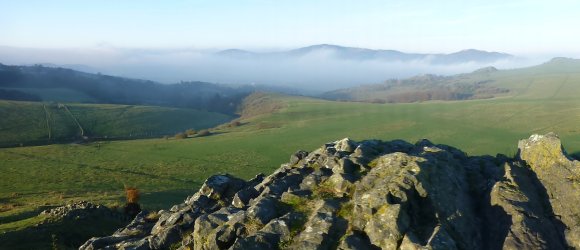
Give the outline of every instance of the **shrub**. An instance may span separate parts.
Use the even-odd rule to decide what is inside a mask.
[[[139,192],[137,188],[126,187],[125,189],[126,195],[127,203],[124,208],[124,209],[125,214],[133,218],[141,211],[140,205],[138,203],[140,196]]]
[[[175,134],[174,138],[177,139],[183,139],[187,138],[187,134],[181,132],[176,134]]]
[[[206,136],[211,135],[211,132],[208,130],[202,130],[198,132],[197,135],[200,136]]]
[[[195,135],[197,132],[196,130],[192,129],[188,129],[185,131],[185,135],[186,134],[189,136]]]
[[[140,194],[137,188],[136,188],[129,187],[125,188],[127,203],[136,203],[138,202],[140,198]]]

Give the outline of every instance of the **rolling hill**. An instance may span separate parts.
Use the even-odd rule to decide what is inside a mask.
[[[345,60],[363,61],[366,60],[375,60],[397,62],[401,62],[424,61],[433,64],[440,65],[444,64],[449,65],[467,63],[491,63],[502,60],[507,60],[515,57],[509,54],[496,52],[490,52],[473,49],[469,49],[447,54],[433,54],[407,53],[395,50],[377,50],[373,49],[349,47],[327,44],[319,44],[285,51],[260,53],[237,49],[230,49],[217,52],[216,55],[221,56],[240,59],[251,60],[270,58],[290,58],[321,54],[329,55],[334,58]]]
[[[324,93],[320,96],[325,99],[368,102],[389,103],[405,103],[435,100],[455,100],[478,99],[512,96],[535,98],[542,98],[549,94],[557,95],[561,94],[565,95],[565,91],[569,93],[575,93],[577,86],[576,78],[580,68],[580,60],[563,58],[555,58],[550,61],[541,65],[527,68],[508,70],[498,70],[493,67],[482,68],[471,73],[449,76],[423,75],[405,79],[392,79],[380,84],[365,85],[357,87],[336,90]],[[555,82],[562,88],[555,88],[546,85]]]
[[[253,86],[232,87],[228,86],[203,82],[183,82],[175,84],[163,84],[151,81],[111,76],[107,75],[86,73],[63,68],[46,67],[41,65],[31,66],[10,66],[0,64],[0,97],[5,100],[72,102],[135,105],[144,105],[198,109],[229,114],[235,114],[237,104],[247,95],[256,90]]]
[[[37,145],[78,141],[85,139],[97,140],[128,139],[159,137],[166,135],[172,135],[190,128],[201,129],[209,128],[233,119],[232,115],[189,109],[162,107],[103,104],[74,104],[4,101],[0,101],[0,147]]]

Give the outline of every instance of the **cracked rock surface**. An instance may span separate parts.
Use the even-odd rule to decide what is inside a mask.
[[[326,144],[312,152],[298,151],[290,157],[290,161],[268,176],[259,175],[248,181],[228,175],[218,175],[208,178],[199,191],[168,211],[159,211],[154,219],[144,213],[140,214],[127,226],[107,237],[91,238],[80,249],[367,249],[580,249],[580,163],[566,155],[557,136],[551,133],[544,135],[534,135],[518,143],[519,151],[517,157],[495,156],[469,156],[460,150],[446,145],[436,145],[424,139],[414,144],[399,140],[389,141],[368,140],[359,142],[344,139]]]

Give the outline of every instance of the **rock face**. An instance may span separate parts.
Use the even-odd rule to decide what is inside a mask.
[[[107,237],[93,238],[84,244],[80,249],[327,249],[580,249],[580,163],[567,157],[556,134],[534,135],[519,142],[519,153],[514,159],[503,156],[469,156],[455,148],[422,140],[414,144],[398,140],[387,142],[373,140],[356,142],[346,139],[326,144],[313,152],[299,151],[291,156],[290,161],[269,176],[258,175],[253,180],[245,181],[229,175],[217,175],[209,178],[196,193],[168,211],[160,211],[153,215],[142,212],[127,226]]]

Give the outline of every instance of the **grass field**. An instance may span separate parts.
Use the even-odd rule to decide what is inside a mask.
[[[371,139],[404,139],[412,142],[425,137],[434,142],[454,146],[472,155],[503,153],[511,156],[516,153],[518,140],[535,133],[555,132],[559,134],[567,150],[572,153],[580,151],[580,98],[576,98],[580,92],[580,70],[554,73],[535,69],[535,73],[501,72],[496,79],[498,83],[512,84],[512,95],[494,99],[450,102],[435,102],[404,104],[380,104],[333,102],[310,98],[269,95],[262,97],[278,102],[282,108],[271,114],[265,114],[242,120],[242,126],[216,130],[213,136],[176,140],[154,139],[103,142],[81,145],[57,145],[0,149],[0,172],[4,173],[0,181],[0,233],[15,228],[15,224],[32,217],[39,206],[60,204],[72,200],[86,199],[107,204],[122,204],[123,186],[137,186],[143,193],[142,204],[147,208],[166,208],[193,193],[208,176],[218,173],[228,173],[248,179],[260,172],[268,174],[288,160],[290,154],[300,149],[311,151],[326,142],[348,137],[356,140]],[[82,105],[70,109],[82,109]]]
[[[190,128],[200,129],[212,127],[232,119],[232,117],[223,114],[187,109],[144,106],[97,104],[67,104],[7,101],[0,101],[0,146],[33,145],[61,142],[69,142],[79,138],[81,134],[81,127],[85,135],[92,137],[123,138],[127,139],[166,135],[172,135],[177,132]]]

